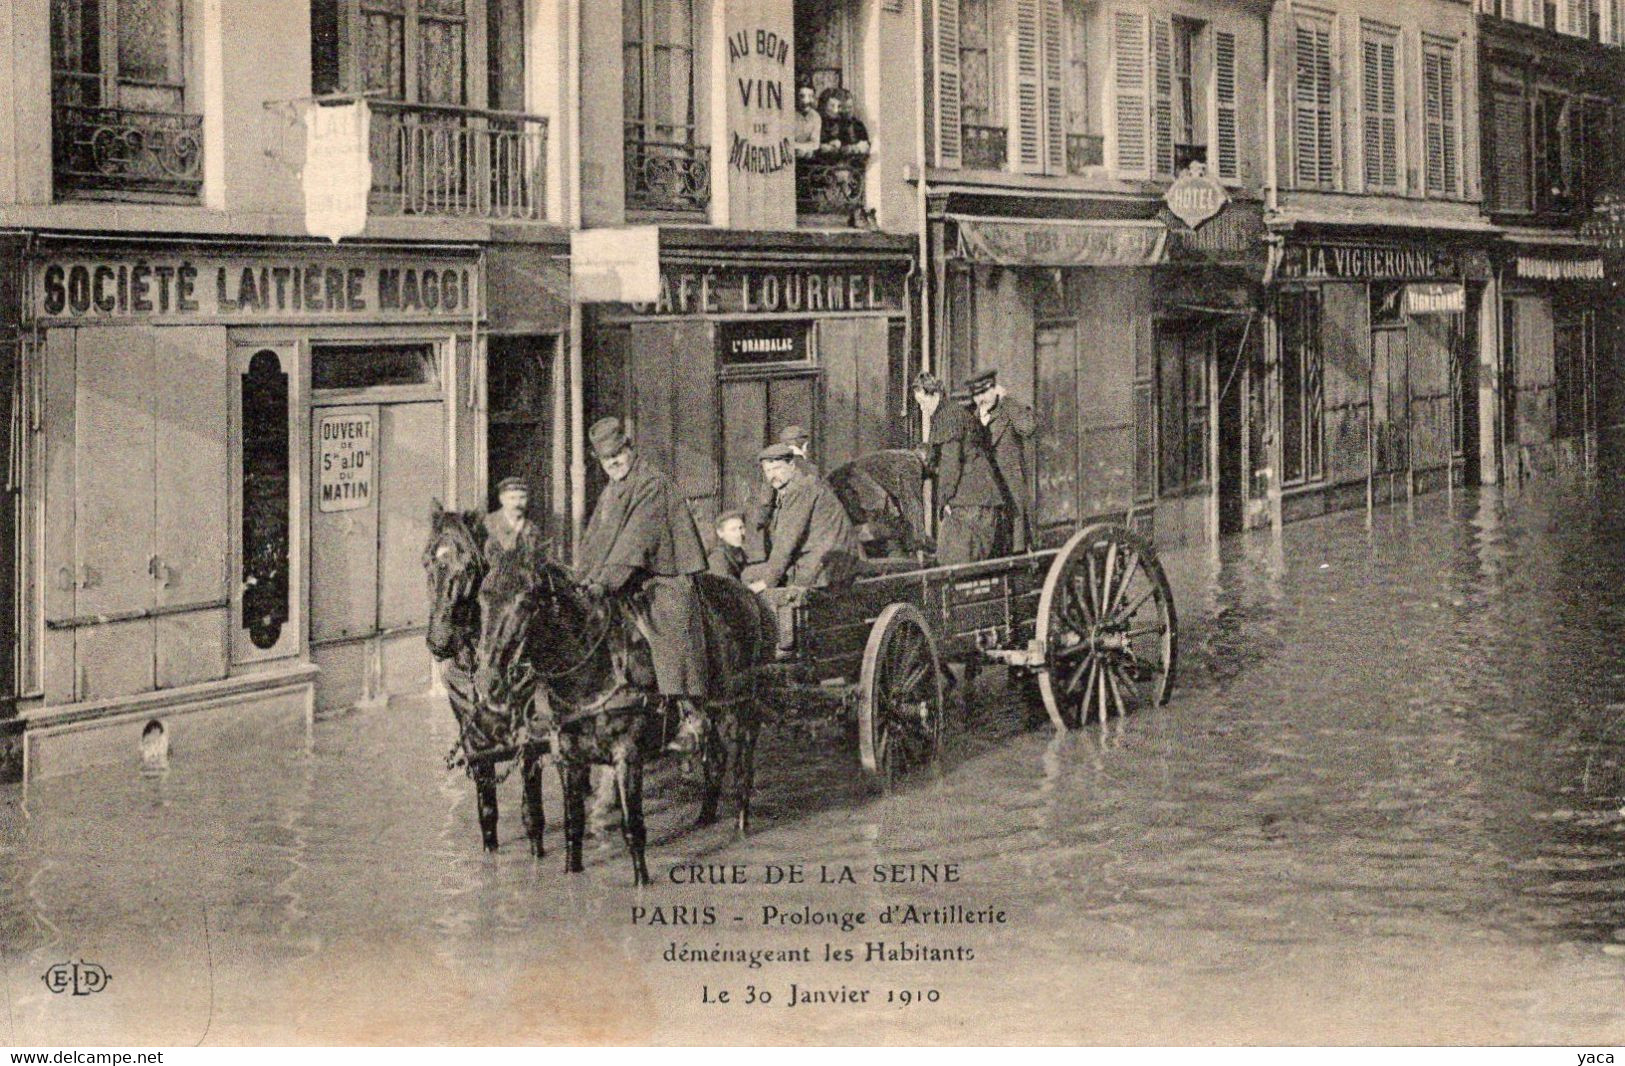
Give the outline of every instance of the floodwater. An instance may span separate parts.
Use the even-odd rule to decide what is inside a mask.
[[[287,1042],[670,1042],[1513,1043],[1625,1043],[1625,661],[1625,502],[1552,487],[1507,500],[1490,491],[1427,498],[1414,507],[1340,515],[1168,557],[1186,629],[1182,679],[1170,706],[1062,738],[1029,726],[997,674],[985,676],[953,729],[943,771],[884,797],[866,789],[849,737],[771,729],[760,753],[756,832],[741,842],[725,827],[689,830],[694,799],[660,770],[653,786],[652,889],[633,890],[621,845],[589,849],[587,873],[565,877],[551,774],[549,855],[538,863],[523,848],[516,778],[503,785],[503,851],[481,853],[469,785],[440,764],[454,734],[444,704],[421,698],[318,722],[309,748],[190,754],[179,740],[167,775],[146,778],[132,765],[0,794],[0,941],[5,997],[0,1042],[23,1045]],[[95,995],[51,994],[41,976],[63,961],[101,965],[112,979]],[[716,951],[807,952],[808,962],[666,961],[667,953]],[[881,924],[910,902],[965,923]],[[798,864],[803,883],[766,883]],[[921,947],[950,961],[908,961]]]

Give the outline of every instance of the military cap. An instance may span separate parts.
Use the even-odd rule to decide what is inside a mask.
[[[511,490],[531,491],[531,486],[526,478],[515,476],[502,478],[498,483],[496,489],[498,495]]]
[[[762,462],[773,460],[789,460],[795,458],[796,453],[790,445],[781,442],[768,445],[758,452],[758,460]]]
[[[612,458],[630,445],[630,441],[619,418],[611,416],[600,419],[590,427],[588,435],[595,455],[602,459]]]
[[[797,423],[785,428],[779,435],[779,442],[792,445],[804,445],[811,440],[805,429]]]
[[[997,384],[997,371],[993,369],[987,369],[967,379],[963,386],[963,390],[971,396],[975,396],[994,388]]]

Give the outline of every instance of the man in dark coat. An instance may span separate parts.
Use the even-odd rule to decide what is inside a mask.
[[[1019,553],[1030,549],[1031,537],[1027,443],[1036,429],[1036,416],[1031,408],[1008,397],[1003,387],[997,383],[996,371],[988,370],[967,383],[979,420],[987,429],[994,467],[1000,478],[1006,496],[1007,508],[1008,536],[1000,535],[1001,546]]]
[[[498,483],[497,491],[499,507],[484,516],[484,524],[487,534],[484,552],[488,562],[494,565],[502,553],[523,552],[533,560],[540,560],[547,551],[548,543],[535,523],[528,518],[529,483],[521,477],[506,477]]]
[[[763,449],[759,456],[765,478],[775,489],[776,501],[769,533],[770,552],[767,560],[747,566],[742,579],[772,607],[779,620],[781,649],[790,645],[792,611],[806,589],[848,583],[856,574],[862,558],[862,548],[850,519],[833,489],[819,475],[797,468],[795,450],[781,442]]]
[[[694,576],[706,569],[705,553],[686,502],[673,481],[638,458],[618,418],[604,418],[595,423],[588,432],[591,445],[609,479],[590,518],[581,543],[579,571],[589,594],[624,596],[649,643],[657,687],[662,697],[679,701],[684,722],[670,747],[682,753],[697,750],[701,724],[693,702],[707,696],[709,680],[701,610]]]
[[[769,534],[776,502],[776,489],[764,478],[758,485],[744,512],[745,528],[745,548],[749,562],[762,562],[768,558],[771,550]],[[818,468],[809,458],[810,436],[801,425],[789,425],[779,434],[778,443],[789,446],[794,454],[793,462],[799,472],[816,477],[820,474]]]
[[[995,465],[988,428],[959,402],[941,404],[933,419],[932,443],[937,454],[935,481],[939,519],[937,539],[937,562],[941,565],[954,565],[996,557],[1001,552],[1000,531],[1005,528],[1008,501]]]

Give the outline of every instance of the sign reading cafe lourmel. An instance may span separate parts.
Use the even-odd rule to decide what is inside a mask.
[[[864,268],[752,267],[663,266],[657,302],[623,304],[633,315],[675,315],[758,314],[900,311],[904,305],[901,277],[897,273]]]
[[[42,318],[104,319],[165,315],[189,317],[290,317],[346,315],[413,317],[468,316],[475,307],[477,279],[475,266],[465,262],[309,261],[270,259],[140,259],[130,260],[95,260],[47,261],[37,269],[34,310]]]

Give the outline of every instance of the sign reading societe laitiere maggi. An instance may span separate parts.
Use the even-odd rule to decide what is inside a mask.
[[[296,259],[218,259],[178,258],[96,259],[47,260],[36,268],[33,308],[37,318],[89,320],[152,317],[260,319],[344,316],[377,318],[468,317],[476,306],[478,277],[474,264],[452,261],[303,261]]]

